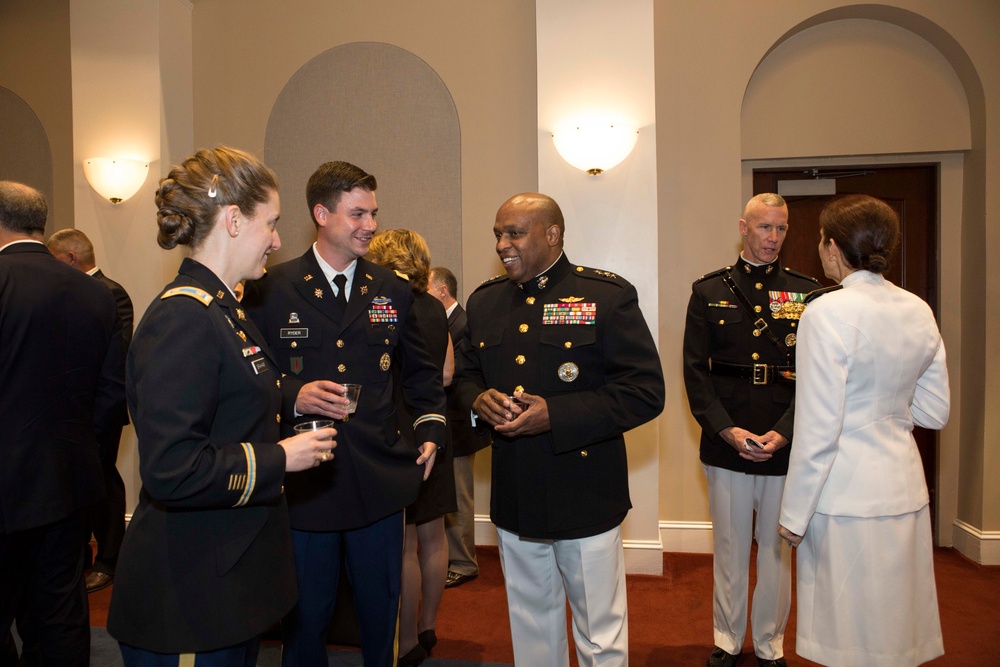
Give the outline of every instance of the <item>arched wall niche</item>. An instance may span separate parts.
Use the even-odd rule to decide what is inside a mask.
[[[44,196],[50,208],[50,213],[46,226],[46,236],[58,229],[52,213],[54,199],[52,157],[49,141],[43,125],[33,110],[23,99],[7,88],[0,86],[0,180],[9,180],[24,183],[39,190]]]
[[[987,190],[987,150],[986,103],[982,78],[964,47],[944,27],[910,10],[878,4],[847,5],[819,13],[790,28],[763,54],[746,86],[744,105],[753,97],[754,76],[766,67],[768,58],[797,35],[816,27],[840,21],[878,21],[911,33],[931,45],[951,69],[951,73],[938,70],[940,90],[950,87],[945,78],[953,75],[961,89],[951,93],[965,96],[965,117],[953,98],[948,100],[948,117],[960,123],[957,135],[952,128],[928,127],[938,142],[943,135],[948,145],[903,145],[894,150],[876,146],[861,150],[852,144],[833,151],[808,147],[792,151],[787,146],[766,156],[772,159],[748,165],[745,161],[766,157],[760,147],[760,137],[740,137],[745,149],[744,180],[746,184],[753,166],[791,165],[805,157],[820,163],[839,164],[850,154],[854,161],[878,161],[880,151],[886,161],[900,162],[907,153],[922,151],[952,151],[961,165],[955,187],[955,204],[949,212],[942,209],[942,224],[949,224],[946,215],[954,214],[953,223],[961,229],[960,237],[949,241],[954,244],[953,262],[942,264],[942,270],[952,272],[953,298],[960,300],[963,294],[978,294],[988,278],[986,212]],[[977,307],[955,308],[957,321],[941,322],[947,345],[949,329],[958,357],[951,357],[953,397],[952,432],[946,439],[954,446],[949,455],[953,457],[955,479],[944,481],[941,488],[954,490],[950,502],[950,514],[955,520],[954,544],[977,561],[980,547],[972,545],[974,534],[986,527],[984,485],[991,446],[986,437],[987,373],[986,357],[988,308]],[[939,153],[943,173],[957,174],[947,154]],[[944,511],[938,532],[943,544],[952,543],[945,532],[948,510]]]
[[[315,228],[305,200],[305,186],[311,174],[322,162],[346,160],[375,175],[378,181],[377,199],[379,228],[411,228],[424,235],[430,247],[433,263],[449,266],[461,282],[461,148],[459,119],[453,98],[438,74],[424,61],[408,51],[389,44],[374,42],[356,42],[329,49],[304,64],[287,82],[271,110],[265,135],[264,160],[279,176],[282,199],[280,231],[283,247],[273,256],[272,264],[301,255],[315,238]]]

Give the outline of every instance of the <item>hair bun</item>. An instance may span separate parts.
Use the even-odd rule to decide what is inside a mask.
[[[193,236],[195,228],[195,222],[186,214],[170,206],[161,206],[157,213],[157,221],[159,228],[157,239],[158,244],[165,249],[171,249],[179,245],[189,244]]]

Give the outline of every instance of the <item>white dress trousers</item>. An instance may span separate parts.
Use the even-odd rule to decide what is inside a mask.
[[[566,629],[566,601],[568,597],[572,615],[574,640],[580,667],[622,667],[628,665],[628,632],[624,556],[620,526],[596,536],[569,540],[524,539],[514,533],[498,528],[498,549],[506,585],[515,664],[522,667],[568,667],[569,659]]]
[[[757,542],[757,576],[751,607],[751,622],[755,655],[766,660],[774,660],[783,657],[784,632],[791,605],[791,550],[778,534],[778,520],[785,480],[784,476],[751,475],[716,467],[702,465],[708,480],[710,511],[713,523],[713,564],[714,574],[713,621],[715,645],[732,654],[738,654],[743,644],[747,627],[747,607],[751,546],[754,538]]]

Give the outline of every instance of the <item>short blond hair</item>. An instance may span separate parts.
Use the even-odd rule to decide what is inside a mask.
[[[408,275],[413,291],[426,291],[429,283],[430,259],[430,252],[425,240],[419,233],[406,229],[389,229],[375,235],[370,245],[369,252],[373,262]]]

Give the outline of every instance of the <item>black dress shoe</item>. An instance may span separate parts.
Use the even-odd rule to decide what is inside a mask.
[[[404,655],[398,658],[397,663],[397,667],[411,667],[419,665],[427,658],[427,654],[423,647],[418,643]]]
[[[739,654],[734,655],[727,652],[719,647],[715,647],[712,652],[707,662],[707,667],[735,667]]]
[[[453,571],[449,571],[446,580],[445,588],[449,588],[456,587],[473,580],[477,578],[479,574],[461,574]]]
[[[86,588],[88,594],[95,592],[107,587],[113,583],[113,576],[104,572],[92,571],[85,579]]]
[[[784,658],[772,659],[765,659],[757,656],[757,662],[760,667],[787,667],[787,663]]]
[[[432,649],[436,646],[437,640],[436,634],[434,628],[418,633],[418,643],[425,651],[427,656],[431,657]]]

